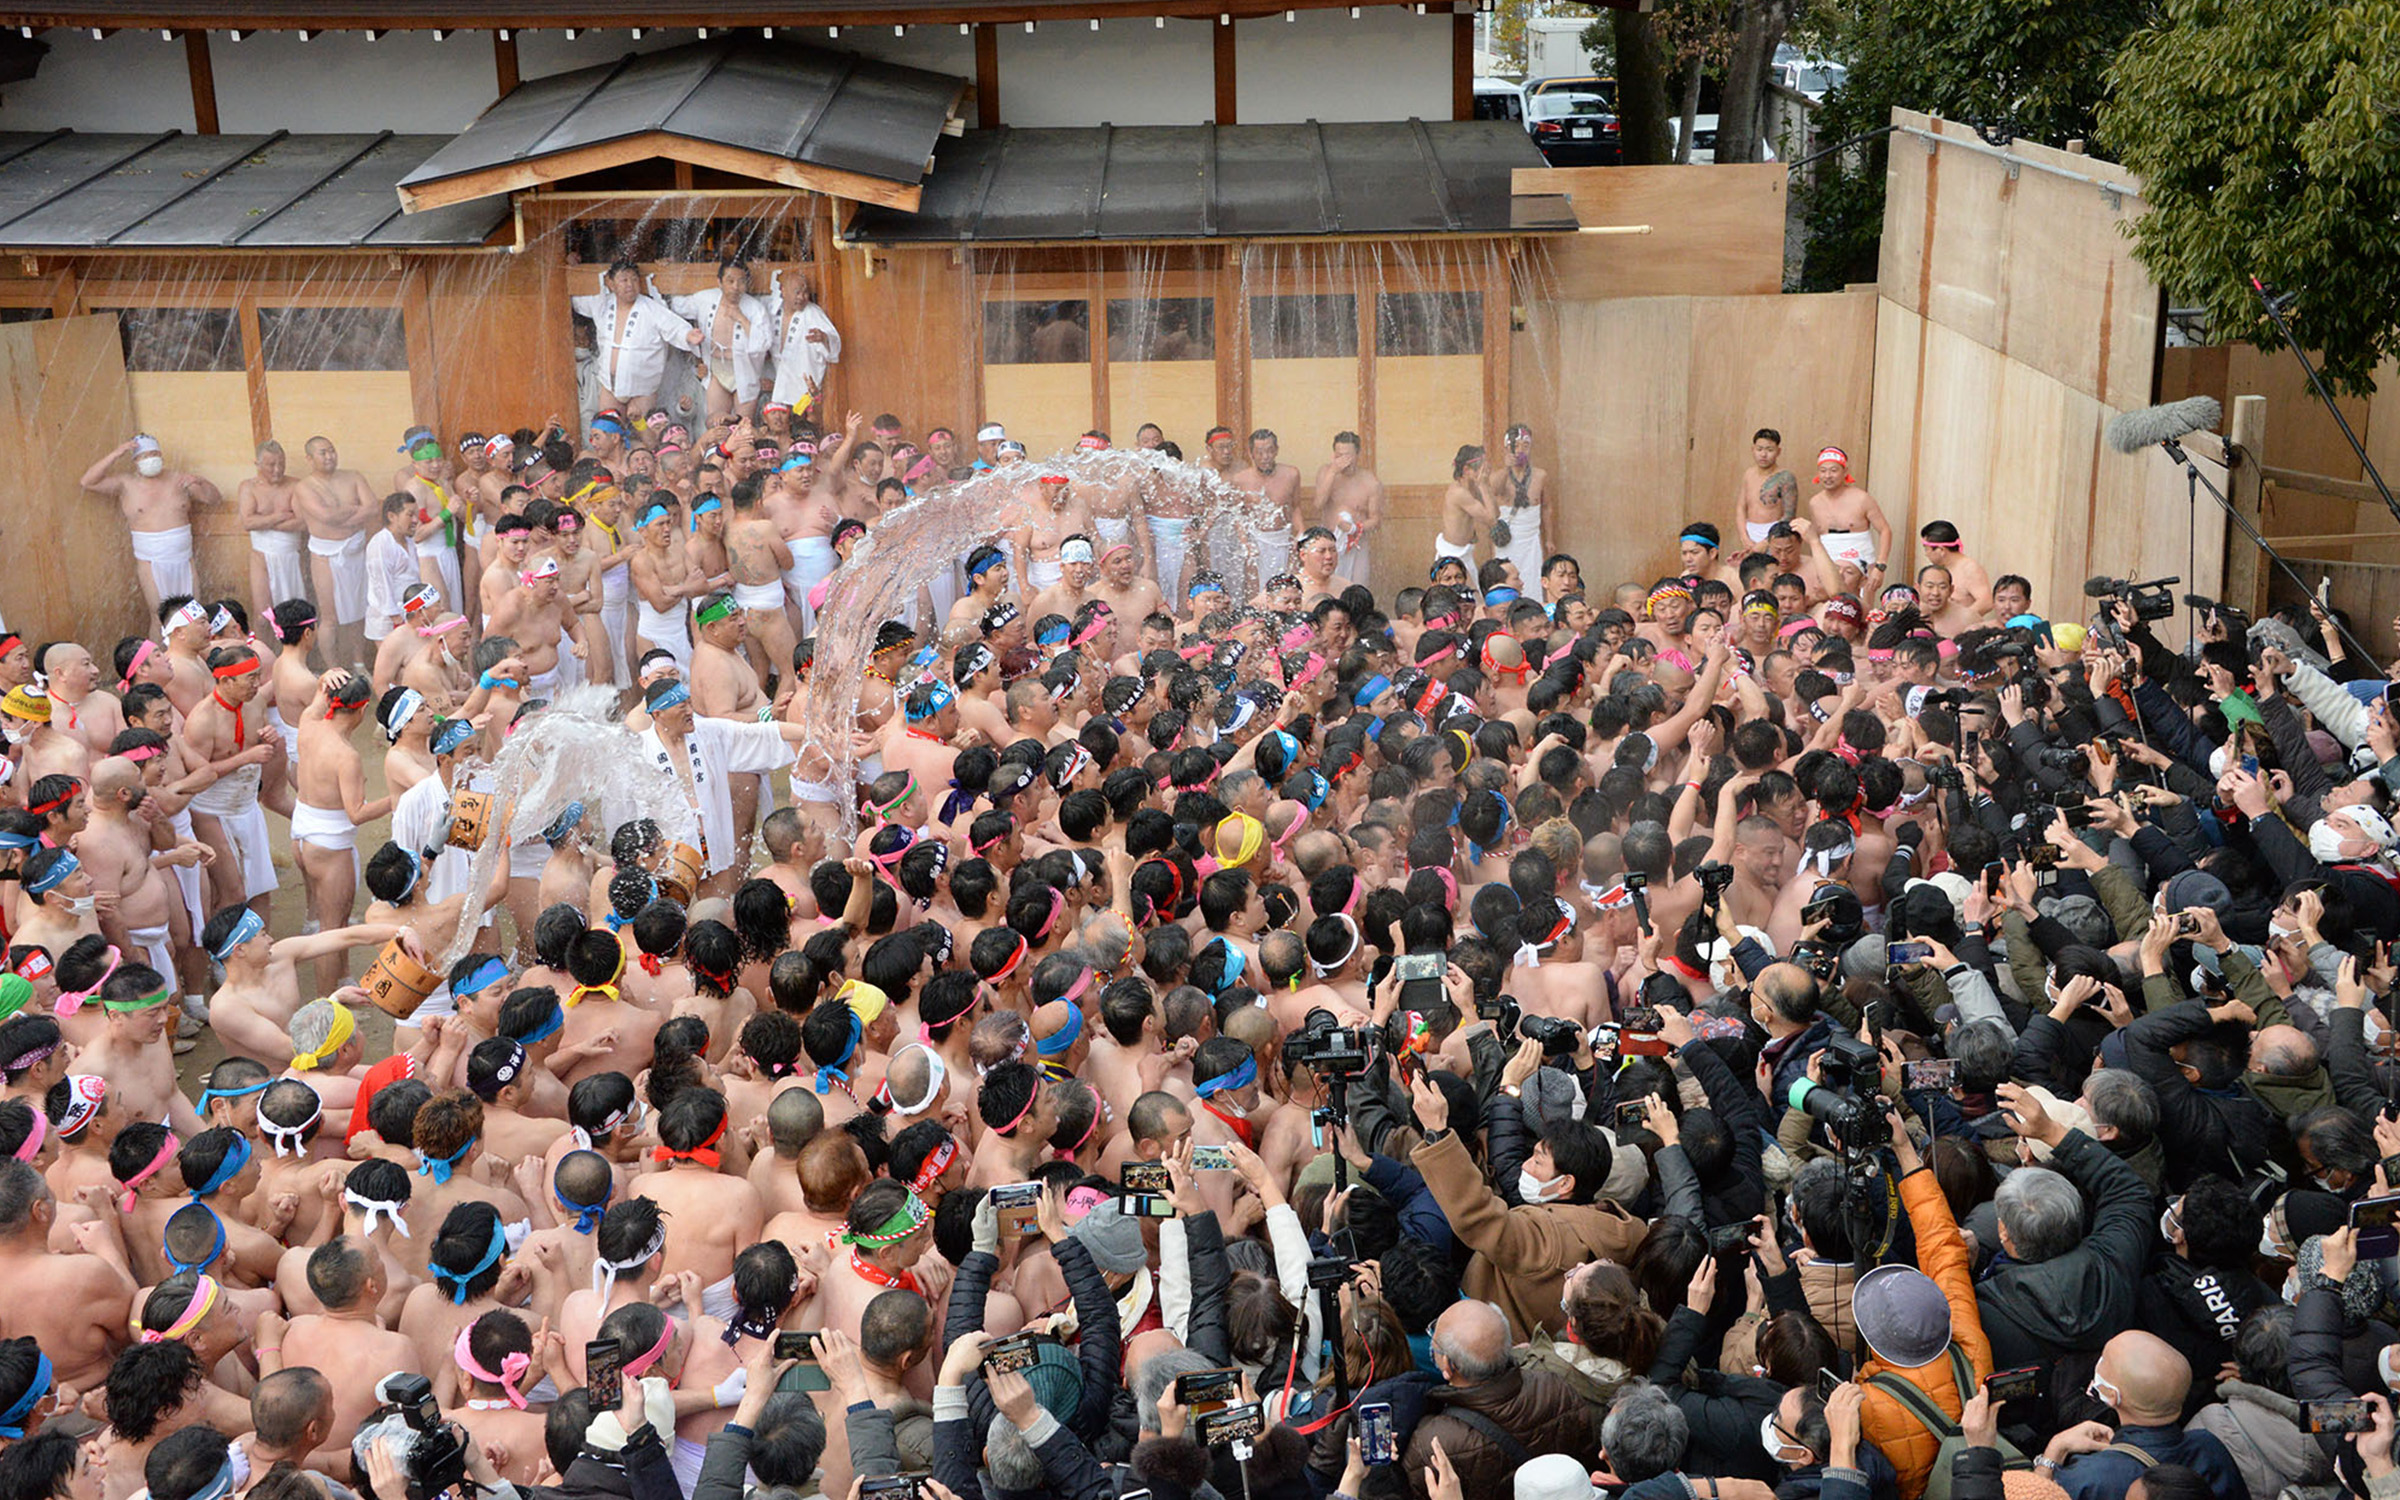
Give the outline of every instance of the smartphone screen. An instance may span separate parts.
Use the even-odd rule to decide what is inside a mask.
[[[1394,1416],[1389,1403],[1370,1403],[1359,1406],[1357,1415],[1362,1460],[1369,1465],[1380,1466],[1396,1463],[1399,1457]]]
[[[622,1404],[620,1343],[614,1339],[593,1339],[586,1344],[586,1386],[594,1413],[614,1411]]]

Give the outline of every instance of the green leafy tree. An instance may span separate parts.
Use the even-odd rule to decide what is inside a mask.
[[[2252,275],[2294,297],[2288,317],[2302,343],[2318,351],[2327,377],[2353,393],[2371,391],[2375,365],[2400,353],[2400,181],[2400,7],[2391,0],[2169,0],[2163,24],[2137,35],[2118,57],[2102,122],[2115,157],[2142,176],[2150,210],[2133,225],[2138,255],[2163,286],[2208,308],[2217,336],[2274,346],[2279,340],[2249,285]]]
[[[1815,120],[1818,150],[1888,125],[1893,106],[1907,107],[2057,146],[2075,137],[2105,145],[2097,117],[2108,86],[2108,70],[2129,37],[2160,19],[2161,0],[1860,0],[1846,21],[1831,28],[1831,52],[1849,63],[1849,77],[1824,102]],[[1811,232],[1803,270],[1803,285],[1818,290],[1874,278],[1881,227],[1888,138],[1878,138],[1858,150],[1819,162],[1803,195]]]

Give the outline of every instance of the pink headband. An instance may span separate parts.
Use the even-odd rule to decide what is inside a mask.
[[[1094,970],[1087,966],[1082,968],[1076,981],[1058,998],[1069,1003],[1077,1001],[1090,987],[1094,978]]]
[[[125,1181],[118,1200],[121,1212],[131,1213],[135,1205],[138,1187],[153,1176],[178,1154],[182,1141],[170,1130],[166,1135],[160,1150],[150,1163]]]
[[[1776,637],[1781,640],[1787,640],[1804,631],[1821,628],[1812,619],[1802,616],[1780,627]]]
[[[518,1388],[517,1381],[530,1369],[530,1356],[522,1352],[511,1352],[504,1358],[500,1372],[496,1374],[480,1366],[471,1352],[472,1325],[460,1330],[453,1348],[454,1360],[463,1372],[485,1383],[499,1386],[510,1403],[516,1410],[526,1410],[528,1401]],[[645,1361],[652,1359],[665,1347],[663,1342]],[[668,1331],[670,1339],[674,1330],[670,1320]]]
[[[107,951],[108,964],[103,973],[93,980],[88,988],[72,991],[61,990],[53,1007],[53,1014],[62,1017],[75,1015],[121,966],[121,951],[112,944]]]
[[[1963,542],[1942,542],[1923,539],[1922,544],[1928,550],[1963,550]]]
[[[1363,880],[1353,870],[1350,893],[1339,909],[1342,915],[1354,915],[1357,906],[1364,892]]]
[[[1308,644],[1314,637],[1314,626],[1303,624],[1291,628],[1285,632],[1280,641],[1280,649],[1287,652],[1299,649]]]
[[[1050,887],[1048,891],[1050,906],[1038,936],[1046,939],[1051,933],[1063,909],[1065,902],[1063,894],[1057,887]]]
[[[1458,653],[1455,644],[1447,644],[1431,655],[1420,658],[1416,664],[1420,669],[1430,667],[1454,656]]]
[[[1026,1103],[1017,1116],[1013,1118],[1005,1125],[998,1128],[998,1134],[1006,1135],[1022,1123],[1041,1096],[1042,1089],[1038,1081]]]
[[[1298,672],[1288,685],[1289,689],[1297,689],[1316,679],[1325,671],[1328,664],[1326,658],[1320,654],[1311,652]]]
[[[634,1359],[623,1363],[623,1373],[638,1378],[660,1358],[671,1344],[678,1328],[672,1316],[665,1319],[666,1326],[659,1340],[648,1351]]]
[[[1070,646],[1079,646],[1093,639],[1113,622],[1113,612],[1103,606],[1095,611],[1091,620],[1084,629],[1072,635],[1069,642]]]
[[[1882,662],[1892,660],[1896,653],[1892,648],[1870,648],[1866,653],[1869,660],[1875,662]]]
[[[142,668],[158,648],[155,643],[145,638],[138,644],[130,665],[120,681],[120,690],[129,690]]]
[[[47,1135],[48,1125],[45,1109],[37,1104],[32,1110],[32,1125],[27,1137],[14,1152],[14,1159],[20,1162],[30,1163],[35,1159]]]
[[[1100,561],[1104,563],[1111,557],[1120,551],[1129,552],[1134,550],[1129,542],[1118,542],[1103,550],[1100,555]]]
[[[1446,909],[1454,911],[1458,898],[1458,883],[1454,872],[1447,866],[1432,867],[1446,890]]]

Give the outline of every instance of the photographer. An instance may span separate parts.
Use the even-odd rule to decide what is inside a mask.
[[[1091,1209],[1072,1232],[1067,1228],[1059,1192],[1046,1187],[1036,1205],[1036,1228],[1047,1241],[1057,1269],[1070,1291],[1077,1344],[1074,1359],[1081,1372],[1080,1394],[1067,1426],[1091,1444],[1121,1452],[1131,1441],[1110,1431],[1133,1427],[1136,1415],[1117,1382],[1122,1353],[1117,1292],[1107,1277],[1148,1286],[1149,1278],[1137,1224],[1109,1203]],[[973,1215],[974,1249],[958,1267],[942,1322],[944,1344],[987,1326],[986,1307],[994,1272],[999,1268],[1002,1228],[997,1210],[986,1193]],[[987,1426],[995,1412],[983,1383],[970,1381],[966,1387],[972,1419]],[[1152,1298],[1140,1297],[1145,1321]]]
[[[1087,1447],[1038,1400],[1024,1373],[987,1371],[983,1377],[997,1412],[987,1423],[978,1424],[971,1414],[965,1382],[982,1369],[991,1336],[975,1330],[949,1343],[934,1391],[934,1476],[957,1495],[986,1494],[978,1469],[988,1470],[993,1486],[1004,1491],[1044,1491],[1067,1500],[1108,1500],[1116,1490]]]

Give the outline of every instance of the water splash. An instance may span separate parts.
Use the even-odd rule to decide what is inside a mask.
[[[832,783],[847,788],[856,778],[851,742],[870,647],[882,621],[918,619],[918,590],[946,569],[957,568],[975,547],[1005,539],[1035,516],[1040,476],[1063,472],[1070,480],[1070,492],[1089,506],[1105,492],[1127,490],[1134,524],[1144,524],[1151,515],[1188,518],[1184,572],[1186,581],[1204,564],[1224,579],[1230,599],[1246,602],[1260,589],[1258,536],[1262,532],[1289,535],[1289,527],[1262,497],[1234,486],[1213,469],[1136,447],[1068,452],[1036,461],[1015,461],[920,497],[884,514],[832,577],[816,639],[816,669],[799,715],[812,747],[832,763]],[[856,811],[847,798],[842,801],[844,831],[856,832]],[[1179,610],[1184,600],[1170,596],[1167,607]]]
[[[623,726],[617,688],[586,685],[560,693],[546,710],[523,721],[490,765],[471,776],[473,786],[495,793],[494,832],[471,858],[467,902],[454,941],[436,965],[444,971],[474,946],[484,908],[479,898],[494,876],[497,863],[509,859],[509,842],[535,844],[570,803],[583,802],[585,824],[605,846],[608,833],[627,820],[646,817],[656,821],[666,837],[698,846],[698,817],[677,786],[658,772],[641,737]],[[530,932],[518,938],[530,945]]]

